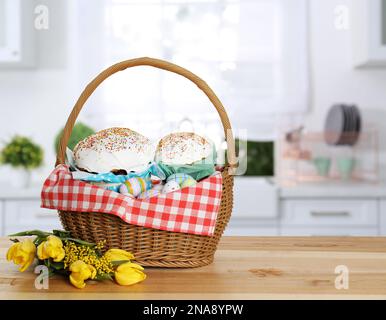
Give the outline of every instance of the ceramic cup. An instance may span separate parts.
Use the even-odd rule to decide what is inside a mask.
[[[324,177],[328,176],[331,164],[331,159],[327,157],[317,157],[313,159],[313,162],[319,175]]]
[[[346,180],[350,179],[355,166],[356,162],[354,158],[341,158],[337,159],[337,165],[341,178],[341,179]]]

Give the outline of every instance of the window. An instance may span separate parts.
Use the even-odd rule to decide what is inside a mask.
[[[142,56],[158,57],[178,64],[189,69],[205,80],[217,94],[227,110],[234,128],[248,130],[248,138],[268,139],[273,137],[276,118],[284,113],[299,114],[306,112],[308,95],[307,66],[306,0],[151,0],[141,1],[107,0],[103,1],[82,1],[79,18],[87,29],[95,28],[94,37],[87,38],[80,36],[82,61],[81,68],[91,67],[85,74],[93,77],[101,68],[122,60]],[[215,135],[222,135],[218,116],[205,97],[196,87],[180,77],[160,71],[135,68],[113,76],[102,87],[85,112],[88,118],[104,127],[114,125],[125,125],[157,137],[187,123],[196,130]]]
[[[32,19],[33,5],[31,1],[11,0],[0,0],[0,68],[29,67],[34,66],[34,30],[31,26],[33,22]]]

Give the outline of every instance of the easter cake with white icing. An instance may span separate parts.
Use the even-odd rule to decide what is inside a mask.
[[[213,162],[214,152],[214,148],[213,144],[203,137],[191,132],[175,132],[167,135],[160,140],[157,147],[155,155],[155,161],[164,163],[170,165],[188,165],[203,161],[208,161]]]
[[[154,146],[150,140],[144,136],[128,128],[119,128],[115,127],[102,130],[94,134],[79,142],[75,147],[73,153],[75,164],[81,170],[97,173],[106,172],[112,172],[122,170],[127,172],[143,170],[154,157]]]

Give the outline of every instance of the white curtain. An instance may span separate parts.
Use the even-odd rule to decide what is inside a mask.
[[[79,83],[83,85],[105,67],[119,61],[141,56],[149,56],[169,60],[191,70],[204,79],[217,94],[227,110],[237,136],[239,129],[247,130],[248,139],[273,139],[279,117],[286,115],[300,115],[308,109],[307,7],[306,0],[141,0],[83,0],[77,2],[78,43],[77,50],[79,69]],[[178,76],[148,68],[135,68],[116,75],[105,83],[85,108],[82,116],[97,127],[125,125],[151,136],[155,137],[180,127],[191,127],[196,131],[211,135],[217,141],[217,136],[222,134],[217,114],[207,99],[195,86]]]

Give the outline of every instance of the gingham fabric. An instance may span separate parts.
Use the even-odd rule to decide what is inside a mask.
[[[141,226],[163,230],[210,236],[213,236],[217,216],[220,206],[222,191],[222,175],[218,172],[191,187],[187,187],[177,191],[146,199],[134,199],[112,191],[106,190],[97,186],[73,179],[68,167],[64,165],[58,165],[44,183],[41,194],[41,204],[43,208],[55,209],[63,211],[89,212],[101,212],[116,215],[128,223]]]

